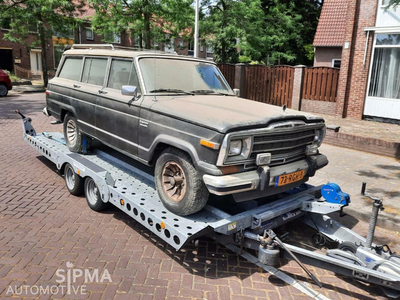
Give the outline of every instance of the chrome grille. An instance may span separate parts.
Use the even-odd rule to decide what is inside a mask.
[[[313,142],[315,134],[315,129],[297,127],[292,129],[294,131],[283,133],[282,131],[276,132],[271,131],[270,133],[257,135],[254,136],[254,143],[250,158],[255,159],[258,153],[271,153],[271,166],[298,160],[306,157],[305,151],[307,145],[311,145]]]

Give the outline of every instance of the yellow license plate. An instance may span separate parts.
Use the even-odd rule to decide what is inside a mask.
[[[275,186],[281,186],[295,182],[300,180],[303,179],[303,178],[305,174],[305,170],[300,170],[302,171],[299,171],[287,174],[281,175],[276,178]]]

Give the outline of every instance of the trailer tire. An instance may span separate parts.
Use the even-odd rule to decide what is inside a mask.
[[[66,186],[68,190],[72,195],[79,196],[83,194],[84,190],[84,179],[77,174],[69,163],[67,163],[64,168],[64,175]]]
[[[346,241],[339,244],[338,249],[355,254],[357,251],[358,246],[351,242]]]
[[[94,180],[90,177],[86,177],[85,179],[84,186],[84,191],[87,202],[89,207],[93,210],[99,212],[104,210],[109,207],[109,203],[105,203],[102,201],[100,193],[98,188]]]
[[[64,136],[66,144],[71,152],[75,152],[77,153],[82,151],[82,147],[83,141],[82,134],[79,128],[78,123],[76,119],[72,114],[68,113],[67,113],[64,119],[64,123],[63,127],[64,131]]]
[[[201,210],[206,204],[208,200],[209,193],[199,173],[194,166],[190,157],[188,154],[180,150],[173,148],[168,148],[162,152],[155,165],[155,183],[158,194],[164,206],[170,211],[181,216],[191,215]],[[172,193],[168,194],[169,190]]]

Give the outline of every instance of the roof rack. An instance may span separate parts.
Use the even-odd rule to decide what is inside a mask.
[[[147,49],[131,47],[121,46],[110,44],[74,44],[68,49],[108,49],[115,50],[144,51],[149,51],[157,53],[177,54],[174,50],[174,53],[170,53],[158,50],[151,49]]]

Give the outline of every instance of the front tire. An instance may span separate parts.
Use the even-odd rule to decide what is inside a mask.
[[[89,177],[88,176],[85,180],[84,185],[84,191],[87,202],[89,207],[93,210],[99,212],[104,210],[109,207],[109,203],[105,203],[102,201],[98,187],[93,179]]]
[[[71,152],[81,152],[82,150],[83,139],[82,138],[82,134],[78,126],[78,123],[76,119],[73,115],[69,114],[67,114],[64,119],[64,136],[66,143],[66,144]]]
[[[8,89],[6,85],[1,83],[0,84],[0,97],[4,97],[7,96],[8,92]]]
[[[195,168],[188,154],[178,149],[171,148],[164,151],[156,161],[155,170],[155,183],[158,194],[164,206],[170,211],[178,215],[183,216],[193,214],[201,210],[206,204],[208,200],[209,193],[199,173]]]

